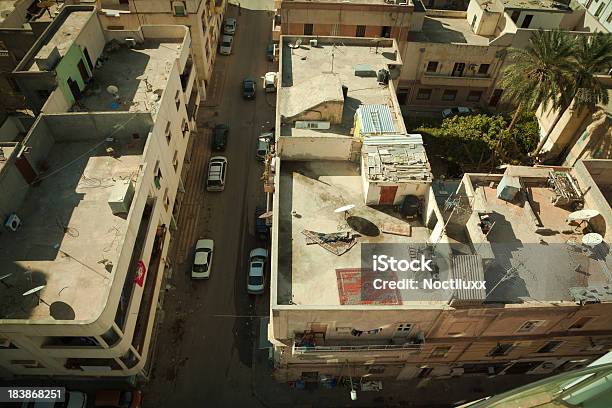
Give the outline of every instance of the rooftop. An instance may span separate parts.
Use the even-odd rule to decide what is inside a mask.
[[[73,110],[100,111],[124,111],[135,112],[156,111],[158,103],[166,86],[170,72],[176,59],[180,55],[182,44],[182,39],[176,41],[148,39],[134,48],[112,41],[106,44],[102,65],[95,69],[93,83],[86,88]],[[114,96],[107,90],[110,84],[118,88],[118,96]]]
[[[467,18],[463,17],[439,17],[425,16],[423,23],[422,30],[417,32],[410,32],[409,37],[411,41],[422,42],[447,43],[456,43],[486,46],[493,37],[487,37],[475,34],[468,23]]]
[[[347,3],[361,5],[375,5],[398,6],[403,7],[412,6],[413,2],[410,0],[396,0],[396,2],[389,2],[385,0],[313,0],[286,0],[287,2],[292,3],[334,3],[343,4]]]
[[[7,142],[3,143],[0,143],[0,173],[7,161],[15,151],[17,147],[17,143]]]
[[[376,208],[363,205],[363,183],[358,164],[347,161],[318,161],[302,162],[284,161],[281,167],[279,192],[278,281],[278,304],[321,305],[337,306],[343,304],[350,304],[359,299],[350,299],[355,294],[344,284],[351,280],[350,274],[361,269],[362,243],[376,243],[421,244],[427,241],[430,231],[417,221],[405,222],[391,208]],[[309,244],[303,230],[324,233],[333,233],[358,230],[360,235],[355,246],[338,256],[318,245]],[[333,212],[337,208],[348,204],[356,205],[346,220],[343,214]],[[393,234],[382,231],[393,227],[408,230],[406,235]]]
[[[420,134],[413,135],[379,136],[365,138],[362,153],[365,162],[368,167],[364,167],[367,172],[366,177],[372,181],[379,181],[408,182],[416,180],[431,180],[431,170],[424,146],[422,138]]]
[[[38,71],[42,70],[35,61],[37,59],[46,59],[53,50],[53,49],[57,48],[60,57],[63,57],[88,21],[92,17],[93,13],[90,11],[73,11],[67,15],[67,17],[57,30],[45,45],[43,45],[36,55],[28,70],[31,71]]]
[[[514,9],[531,10],[536,11],[538,10],[543,11],[566,11],[570,10],[570,7],[563,5],[562,1],[556,0],[500,0],[505,10],[506,9]]]
[[[13,26],[13,28],[19,28],[24,23],[34,21],[51,21],[63,5],[62,3],[54,2],[51,3],[48,9],[38,7],[38,1],[30,0],[30,4],[27,8],[24,14],[21,15],[21,18],[26,18],[22,20],[21,19],[13,20],[12,23],[9,23],[8,27]],[[15,9],[16,4],[23,0],[0,0],[0,25],[2,25]]]
[[[307,37],[301,38],[302,45],[294,49],[288,45],[296,43],[297,37],[283,37],[282,49],[281,84],[278,98],[280,115],[285,118],[293,118],[327,104],[340,107],[336,123],[332,123],[329,130],[298,129],[290,125],[282,125],[281,136],[350,136],[356,109],[363,104],[386,104],[392,107],[392,96],[388,86],[377,83],[376,72],[380,69],[389,69],[389,65],[402,64],[393,40],[379,40],[378,45],[370,40],[357,40],[345,38],[318,39],[318,46],[309,46]],[[359,65],[368,69],[373,76],[355,76],[355,68]],[[343,99],[342,86],[348,88],[347,97]],[[397,130],[403,128],[396,123]],[[395,117],[394,122],[399,118]]]
[[[56,139],[43,163],[48,168],[39,181],[28,189],[22,203],[16,212],[22,221],[21,227],[15,232],[6,231],[0,234],[0,269],[5,276],[0,287],[0,319],[63,320],[88,320],[97,318],[105,306],[107,293],[112,280],[112,265],[116,265],[126,235],[127,219],[112,214],[108,201],[114,186],[134,180],[139,170],[146,138],[135,140],[129,134],[114,134],[115,140],[113,147],[118,156],[113,157],[107,153],[104,138],[76,141]],[[44,285],[37,295],[22,295],[28,291]],[[62,137],[63,131],[57,126],[52,137]],[[20,190],[13,193],[19,196]]]

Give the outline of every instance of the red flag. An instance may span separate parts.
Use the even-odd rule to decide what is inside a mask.
[[[136,274],[133,281],[141,287],[143,286],[146,273],[146,267],[143,261],[139,260],[137,264]]]

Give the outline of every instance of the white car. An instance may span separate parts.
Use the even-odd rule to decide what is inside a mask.
[[[234,35],[236,31],[237,21],[235,18],[227,18],[224,20],[223,29],[223,34],[230,35]]]
[[[219,192],[224,190],[226,176],[227,166],[227,158],[223,156],[215,156],[210,159],[208,173],[206,189],[208,191],[217,191]]]
[[[276,82],[277,80],[277,73],[275,72],[267,72],[264,77],[264,83],[263,85],[265,92],[276,92],[277,86]]]
[[[249,271],[247,283],[247,292],[250,294],[261,294],[264,292],[265,284],[265,266],[269,252],[263,248],[257,248],[250,251],[249,262]]]
[[[460,106],[459,107],[455,107],[442,110],[442,114],[443,118],[446,118],[451,116],[464,115],[468,115],[474,113],[472,109],[468,107],[464,107]]]
[[[219,52],[223,55],[230,55],[232,50],[233,38],[232,36],[228,35],[223,35],[221,41]]]
[[[192,279],[207,279],[210,277],[214,246],[214,241],[210,239],[201,239],[196,242],[194,262],[191,275]]]

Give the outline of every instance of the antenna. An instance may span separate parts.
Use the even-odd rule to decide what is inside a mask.
[[[26,297],[30,295],[35,294],[37,299],[37,303],[42,302],[46,305],[51,306],[40,297],[39,292],[46,287],[46,285],[42,285],[31,289],[27,291],[22,294],[23,297]]]

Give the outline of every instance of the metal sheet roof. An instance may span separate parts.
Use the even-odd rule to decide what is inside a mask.
[[[451,279],[460,279],[465,282],[476,282],[485,280],[483,266],[481,257],[478,255],[458,255],[453,257],[453,266],[451,272]],[[465,301],[475,301],[484,300],[486,297],[486,289],[473,288],[465,289],[461,288],[456,290],[452,298]]]
[[[373,104],[371,105],[362,105],[357,109],[356,114],[359,115],[360,121],[360,132],[363,134],[378,134],[395,133],[397,132],[394,125],[391,110],[388,105],[380,104]]]

